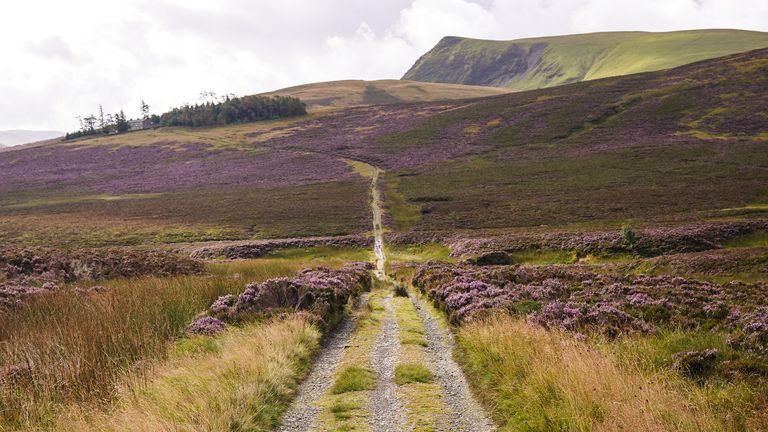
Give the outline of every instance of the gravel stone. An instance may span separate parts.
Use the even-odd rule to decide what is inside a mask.
[[[405,425],[403,404],[400,398],[398,385],[394,381],[395,367],[400,351],[400,343],[398,335],[398,327],[392,303],[392,294],[383,299],[383,304],[386,314],[381,325],[381,330],[375,342],[371,358],[373,368],[377,376],[377,385],[371,396],[371,413],[370,424],[374,432],[397,432],[406,430]]]
[[[426,309],[419,298],[411,295],[411,300],[424,324],[425,330],[425,337],[428,344],[429,362],[437,381],[442,387],[445,398],[446,405],[451,408],[450,419],[451,426],[450,431],[461,432],[484,432],[495,431],[496,427],[472,394],[463,372],[453,358],[452,354],[456,346],[452,333],[440,326],[438,322]]]
[[[282,432],[301,432],[314,430],[317,418],[322,409],[318,403],[323,396],[330,388],[333,382],[333,377],[338,367],[339,361],[345,349],[348,345],[352,334],[356,326],[356,317],[352,316],[344,320],[332,333],[328,338],[309,375],[299,386],[296,397],[288,410],[284,415],[280,425],[275,431]],[[366,293],[357,300],[356,308],[367,302],[368,294]]]

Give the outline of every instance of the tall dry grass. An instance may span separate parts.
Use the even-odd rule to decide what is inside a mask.
[[[240,292],[246,282],[293,274],[302,263],[249,263],[248,267],[238,264],[231,267],[218,266],[215,276],[193,276],[162,278],[144,278],[111,281],[103,284],[108,288],[107,292],[84,295],[69,291],[38,297],[22,308],[0,315],[0,430],[10,430],[52,423],[63,406],[75,402],[102,402],[111,400],[115,396],[116,383],[123,381],[127,374],[143,375],[152,364],[151,360],[165,358],[171,340],[182,335],[190,320],[220,295]]]
[[[466,324],[458,330],[458,341],[462,349],[463,362],[477,393],[491,409],[492,415],[505,431],[666,431],[724,431],[728,427],[716,417],[708,406],[690,392],[695,390],[677,376],[660,371],[649,376],[636,368],[618,362],[615,356],[577,341],[572,337],[529,325],[523,320],[507,316]]]
[[[108,412],[88,412],[77,406],[69,415],[61,417],[55,429],[89,432],[104,431],[122,432],[199,431],[267,431],[273,428],[290,401],[298,382],[308,371],[312,356],[319,346],[320,335],[318,329],[298,315],[288,319],[230,329],[219,338],[195,338],[185,341],[182,351],[158,368],[150,381],[123,388],[118,403]]]

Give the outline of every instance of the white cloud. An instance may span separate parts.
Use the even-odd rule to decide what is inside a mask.
[[[5,4],[0,17],[0,129],[25,128],[50,129],[74,129],[76,115],[94,111],[100,102],[109,112],[123,108],[135,116],[140,98],[147,100],[157,112],[185,102],[194,102],[201,91],[233,92],[237,94],[250,94],[303,83],[336,79],[399,78],[422,53],[446,35],[500,39],[609,30],[665,30],[720,27],[768,30],[768,2],[761,0],[392,0],[283,0],[276,2],[242,0],[124,0],[116,3],[91,0],[30,0]]]
[[[411,6],[401,12],[398,22],[394,25],[393,30],[397,35],[402,37],[412,45],[423,50],[430,49],[441,37],[449,35],[481,38],[492,37],[500,31],[500,24],[491,12],[478,4],[463,0],[415,0]]]

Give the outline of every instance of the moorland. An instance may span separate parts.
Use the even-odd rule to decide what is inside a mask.
[[[161,127],[127,133],[39,143],[0,150],[0,430],[166,431],[171,430],[374,430],[383,424],[398,430],[518,430],[756,431],[768,429],[768,100],[768,49],[721,51],[711,42],[705,58],[697,50],[686,64],[666,64],[653,71],[622,70],[573,83],[551,82],[518,92],[470,86],[340,82],[284,90],[282,95],[317,100],[308,115],[203,127]],[[567,58],[557,60],[564,69],[577,67]]]

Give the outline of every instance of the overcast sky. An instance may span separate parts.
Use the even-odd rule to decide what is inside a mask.
[[[200,92],[251,94],[304,83],[340,79],[399,78],[422,53],[446,35],[500,39],[613,30],[636,30],[659,31],[701,28],[736,28],[768,31],[768,0],[217,0],[27,0],[20,2],[3,2],[0,12],[0,129],[77,129],[76,115],[95,111],[100,102],[109,113],[124,108],[128,116],[136,116],[141,98],[149,103],[155,113],[173,106],[196,101]]]

